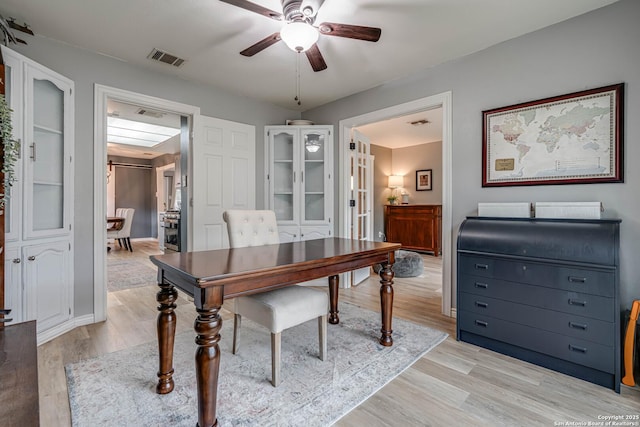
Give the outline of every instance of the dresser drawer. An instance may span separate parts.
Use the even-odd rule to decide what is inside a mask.
[[[460,293],[458,304],[459,309],[477,314],[490,316],[495,318],[541,329],[605,345],[610,344],[614,331],[614,323],[576,315],[543,309],[535,306],[522,304],[515,304],[511,302],[472,294]]]
[[[460,330],[466,331],[507,343],[537,352],[609,373],[615,373],[615,354],[614,347],[600,344],[511,322],[485,315],[481,315],[467,311],[459,311],[457,316]]]
[[[615,270],[607,270],[591,269],[528,261],[511,260],[494,257],[487,257],[472,255],[460,254],[458,261],[460,271],[465,274],[498,279],[540,286],[609,297],[613,297],[615,292]]]
[[[483,277],[463,275],[458,277],[458,288],[460,292],[534,306],[550,310],[611,322],[615,322],[615,305],[612,298],[582,293],[511,282]]]

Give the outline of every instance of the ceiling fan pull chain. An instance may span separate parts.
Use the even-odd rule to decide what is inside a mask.
[[[296,104],[301,105],[300,84],[300,52],[297,52],[296,59],[296,95],[294,99],[298,103]]]

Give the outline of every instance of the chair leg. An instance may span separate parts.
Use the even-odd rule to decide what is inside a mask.
[[[232,354],[236,354],[238,349],[239,343],[239,331],[241,324],[241,315],[239,314],[234,314],[234,322],[233,335]]]
[[[117,238],[119,246],[122,250],[122,239],[118,238],[118,240]]]
[[[272,371],[272,380],[271,382],[274,387],[278,386],[280,382],[280,368],[281,346],[281,332],[277,333],[271,333]]]
[[[134,252],[133,251],[130,239],[128,236],[126,239],[128,247],[130,252]]]
[[[322,316],[318,317],[319,339],[319,356],[320,360],[324,361],[327,354],[327,314]]]

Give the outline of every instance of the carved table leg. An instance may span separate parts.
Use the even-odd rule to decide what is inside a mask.
[[[216,408],[220,359],[220,352],[218,344],[221,338],[219,333],[222,326],[222,320],[219,314],[223,298],[222,287],[202,289],[200,293],[201,301],[196,300],[196,308],[198,315],[194,324],[194,329],[197,335],[195,341],[198,347],[195,354],[198,403],[198,427],[210,427],[217,426]]]
[[[328,319],[329,323],[334,324],[339,324],[338,309],[338,301],[339,275],[333,275],[328,278],[329,284],[330,308]]]
[[[379,274],[381,278],[380,296],[381,304],[382,325],[381,332],[381,337],[378,341],[384,346],[393,346],[392,331],[392,317],[393,295],[393,281],[394,273],[392,269],[393,261],[394,260],[393,255],[390,255],[390,262],[384,264]]]
[[[159,283],[160,289],[157,294],[156,300],[161,304],[158,307],[157,330],[159,350],[159,369],[157,375],[159,379],[156,389],[157,394],[165,394],[169,393],[173,390],[174,386],[173,376],[174,370],[172,365],[173,361],[173,354],[176,323],[176,316],[174,310],[176,308],[177,292],[173,285],[161,283]]]

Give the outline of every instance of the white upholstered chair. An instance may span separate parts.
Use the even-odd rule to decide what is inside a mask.
[[[231,310],[234,314],[233,355],[238,351],[241,320],[244,316],[269,329],[271,333],[272,383],[274,387],[280,383],[281,333],[286,329],[316,318],[318,319],[319,339],[319,358],[324,361],[327,350],[327,317],[329,301],[326,292],[300,286],[294,285],[253,295],[234,298]],[[275,212],[266,210],[229,210],[223,213],[223,219],[227,224],[230,246],[234,248],[275,244],[279,243],[279,239]]]
[[[131,228],[133,217],[135,212],[135,208],[117,208],[116,211],[115,216],[124,218],[122,227],[118,230],[107,230],[107,239],[114,239],[118,240],[119,246],[122,248],[124,242],[125,249],[126,249],[132,252],[132,246],[130,240]]]

